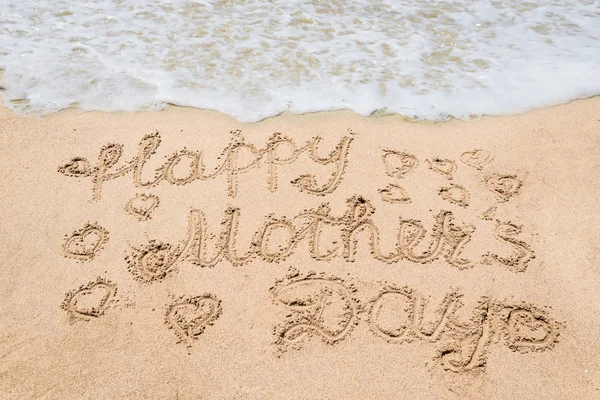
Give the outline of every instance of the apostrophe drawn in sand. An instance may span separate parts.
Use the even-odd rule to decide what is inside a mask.
[[[186,342],[190,345],[192,340],[197,339],[204,331],[208,326],[212,326],[222,313],[221,302],[213,294],[203,294],[203,295],[192,297],[182,297],[167,307],[165,318],[165,322],[169,328],[174,331],[180,342]]]
[[[497,210],[497,206],[495,205],[493,205],[479,215],[478,217],[482,219],[487,221],[491,221],[493,220],[492,216]]]
[[[382,156],[387,175],[396,178],[401,178],[408,173],[414,170],[418,165],[418,160],[414,155],[403,152],[392,150],[383,150],[384,154]]]
[[[77,289],[67,293],[64,301],[61,306],[69,315],[70,320],[73,322],[81,320],[88,321],[100,317],[110,305],[116,295],[117,288],[115,284],[108,280],[97,277],[97,280],[89,283]]]
[[[159,198],[154,195],[138,194],[128,201],[125,207],[126,212],[135,217],[140,221],[144,221],[150,219],[153,211],[157,208],[160,202]]]
[[[476,150],[464,152],[460,158],[462,162],[466,164],[479,170],[481,170],[486,166],[494,160],[494,154],[489,151],[480,149],[476,149]]]
[[[381,193],[382,200],[387,202],[394,203],[405,203],[403,204],[411,203],[411,199],[406,190],[402,187],[398,185],[393,184],[389,184],[384,188],[379,190],[380,195]]]
[[[514,175],[503,175],[495,174],[488,177],[485,181],[486,187],[494,193],[498,197],[499,201],[504,202],[508,201],[511,197],[517,194],[519,190],[522,185],[522,181],[518,177]]]
[[[92,260],[103,246],[108,240],[108,233],[106,230],[95,223],[86,223],[84,227],[68,236],[66,236],[66,239],[63,245],[63,253],[65,257],[73,258],[82,261],[88,261]]]
[[[442,198],[452,203],[466,208],[469,204],[469,193],[466,188],[460,185],[453,185],[449,187],[444,187],[439,190],[439,193]]]
[[[431,160],[428,160],[429,168],[434,171],[439,173],[451,180],[455,171],[457,167],[455,161],[448,159],[435,158]]]
[[[140,248],[131,247],[130,253],[126,257],[128,269],[136,280],[146,283],[150,283],[162,280],[176,269],[176,264],[183,254],[184,248],[180,245],[175,247],[170,244],[152,240],[149,243]]]
[[[329,344],[335,343],[345,338],[357,322],[357,302],[353,299],[351,291],[342,281],[335,278],[329,278],[313,276],[303,278],[297,277],[288,283],[279,282],[272,290],[276,303],[285,305],[289,311],[286,323],[276,328],[277,344],[284,347],[290,345],[300,346],[301,342],[311,337],[316,337]]]

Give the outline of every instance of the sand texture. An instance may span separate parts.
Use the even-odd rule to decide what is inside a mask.
[[[164,111],[114,114],[69,110],[45,117],[20,117],[0,109],[0,263],[0,398],[199,399],[600,399],[600,216],[598,212],[600,156],[600,97],[517,116],[437,124],[408,122],[394,116],[361,118],[350,112],[286,115],[247,125],[215,112],[176,107]]]

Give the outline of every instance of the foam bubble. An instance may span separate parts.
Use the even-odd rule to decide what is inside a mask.
[[[377,110],[430,120],[516,113],[600,94],[600,2],[596,0],[534,0],[505,3],[497,1],[378,0],[294,1],[274,0],[242,1],[179,0],[148,2],[129,0],[5,0],[0,8],[0,67],[5,69],[5,104],[16,112],[43,114],[69,107],[113,111],[163,108],[167,103],[219,110],[244,121],[255,121],[286,111],[298,113],[349,108],[365,116]]]

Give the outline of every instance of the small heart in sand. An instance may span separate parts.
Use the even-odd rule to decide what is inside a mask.
[[[167,314],[167,322],[170,327],[176,330],[177,335],[182,339],[186,338],[193,339],[197,338],[205,330],[206,326],[212,325],[216,319],[220,316],[221,312],[220,302],[213,295],[208,294],[200,296],[180,300],[169,307]]]
[[[144,221],[150,219],[152,213],[158,206],[160,202],[159,198],[155,195],[137,194],[136,196],[128,201],[125,208],[128,213],[139,219],[137,220]]]
[[[95,282],[92,282],[86,286],[82,287],[76,291],[67,294],[66,300],[63,304],[63,308],[68,311],[72,319],[77,320],[88,320],[101,316],[107,308],[116,294],[116,286],[110,282],[100,279]]]
[[[496,174],[487,178],[485,182],[487,187],[503,202],[508,201],[510,197],[518,193],[522,183],[515,175],[500,175]]]
[[[448,178],[452,178],[453,173],[456,169],[456,164],[453,160],[447,159],[434,158],[434,159],[428,161],[430,169],[440,173]]]
[[[87,261],[92,260],[102,246],[108,239],[108,231],[97,225],[88,223],[80,230],[73,233],[65,242],[63,246],[64,254],[67,257],[75,258],[80,260]]]
[[[467,207],[469,204],[469,194],[467,190],[463,186],[457,185],[451,185],[453,186],[441,188],[439,191],[440,196],[445,200],[449,201],[462,207]]]
[[[393,184],[389,184],[386,188],[378,190],[382,197],[382,200],[387,202],[394,203],[411,203],[411,199],[405,189],[400,186]]]
[[[510,312],[508,322],[508,328],[511,341],[518,346],[537,346],[547,344],[549,336],[552,334],[552,329],[551,325],[540,317],[534,315],[530,310],[524,309],[515,309]]]
[[[494,154],[489,151],[480,149],[475,150],[466,152],[462,154],[460,158],[462,162],[466,164],[479,170],[481,170],[487,165],[494,159]]]
[[[386,174],[392,177],[398,178],[402,178],[406,174],[416,168],[418,164],[417,158],[413,155],[406,153],[393,150],[384,150],[383,160],[386,170]]]

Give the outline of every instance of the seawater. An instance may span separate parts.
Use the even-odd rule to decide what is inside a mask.
[[[422,119],[441,120],[451,117],[466,119],[483,115],[512,114],[600,94],[600,0],[516,0],[512,1],[466,0],[443,1],[431,0],[290,0],[220,1],[198,0],[2,0],[0,7],[0,68],[4,69],[5,105],[19,113],[45,114],[69,107],[106,111],[156,109],[172,104],[219,110],[244,121],[255,121],[287,111],[299,113],[350,108],[363,116],[378,111]]]

